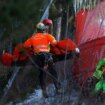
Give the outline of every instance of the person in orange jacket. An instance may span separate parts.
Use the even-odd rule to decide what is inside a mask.
[[[43,71],[45,70],[49,70],[49,71],[53,78],[52,77],[56,90],[56,92],[58,92],[60,87],[60,83],[58,82],[58,78],[56,70],[54,69],[52,55],[48,52],[50,52],[50,45],[55,46],[56,46],[57,42],[55,38],[52,35],[45,32],[46,30],[46,26],[42,23],[38,23],[36,26],[37,31],[32,37],[25,41],[23,45],[25,49],[26,48],[30,48],[29,47],[33,48],[34,54],[34,55],[33,59],[38,66],[39,66],[40,72],[39,76],[41,87],[43,91],[43,95],[46,97],[48,97],[48,95],[46,89],[46,79],[45,81],[46,76],[46,72]]]

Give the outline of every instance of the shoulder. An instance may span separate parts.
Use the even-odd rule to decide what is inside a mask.
[[[52,34],[48,34],[47,32],[46,36],[50,38],[54,38],[54,37]]]

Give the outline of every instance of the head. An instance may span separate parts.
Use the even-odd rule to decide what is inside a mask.
[[[44,18],[43,23],[46,27],[46,32],[48,32],[52,30],[53,23],[51,19],[45,19]]]
[[[101,71],[104,71],[105,69],[105,65],[102,65],[101,67]]]
[[[38,23],[36,26],[37,32],[45,32],[46,28],[46,26],[42,23]]]

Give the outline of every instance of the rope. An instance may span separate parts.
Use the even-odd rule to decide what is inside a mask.
[[[20,69],[20,67],[16,67],[18,68],[15,68],[14,72],[13,72],[11,77],[8,82],[5,88],[4,89],[4,93],[2,97],[0,98],[0,102],[3,102],[5,96],[6,96],[12,85]]]
[[[66,81],[67,81],[66,69],[66,65],[67,61],[66,63],[67,56],[68,46],[69,44],[67,40],[66,51],[64,52],[66,52],[64,60],[64,70],[63,68],[64,72],[64,82],[66,82],[66,83],[66,87],[65,88],[65,84],[63,87],[63,92],[62,99],[63,97],[62,103],[63,105],[64,101],[64,97],[65,97],[64,93],[65,89],[67,87],[67,82]],[[69,11],[69,4],[67,4],[67,12],[66,25],[66,29],[65,36],[67,39],[68,34],[67,36],[68,32],[68,23]]]

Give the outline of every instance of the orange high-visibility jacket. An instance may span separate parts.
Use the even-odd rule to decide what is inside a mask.
[[[57,42],[54,37],[50,34],[46,33],[37,33],[34,35],[26,41],[24,43],[24,47],[27,47],[25,48],[30,47],[32,46],[35,53],[36,52],[49,52],[50,48],[49,50],[49,46],[50,44],[55,45],[57,44]]]

